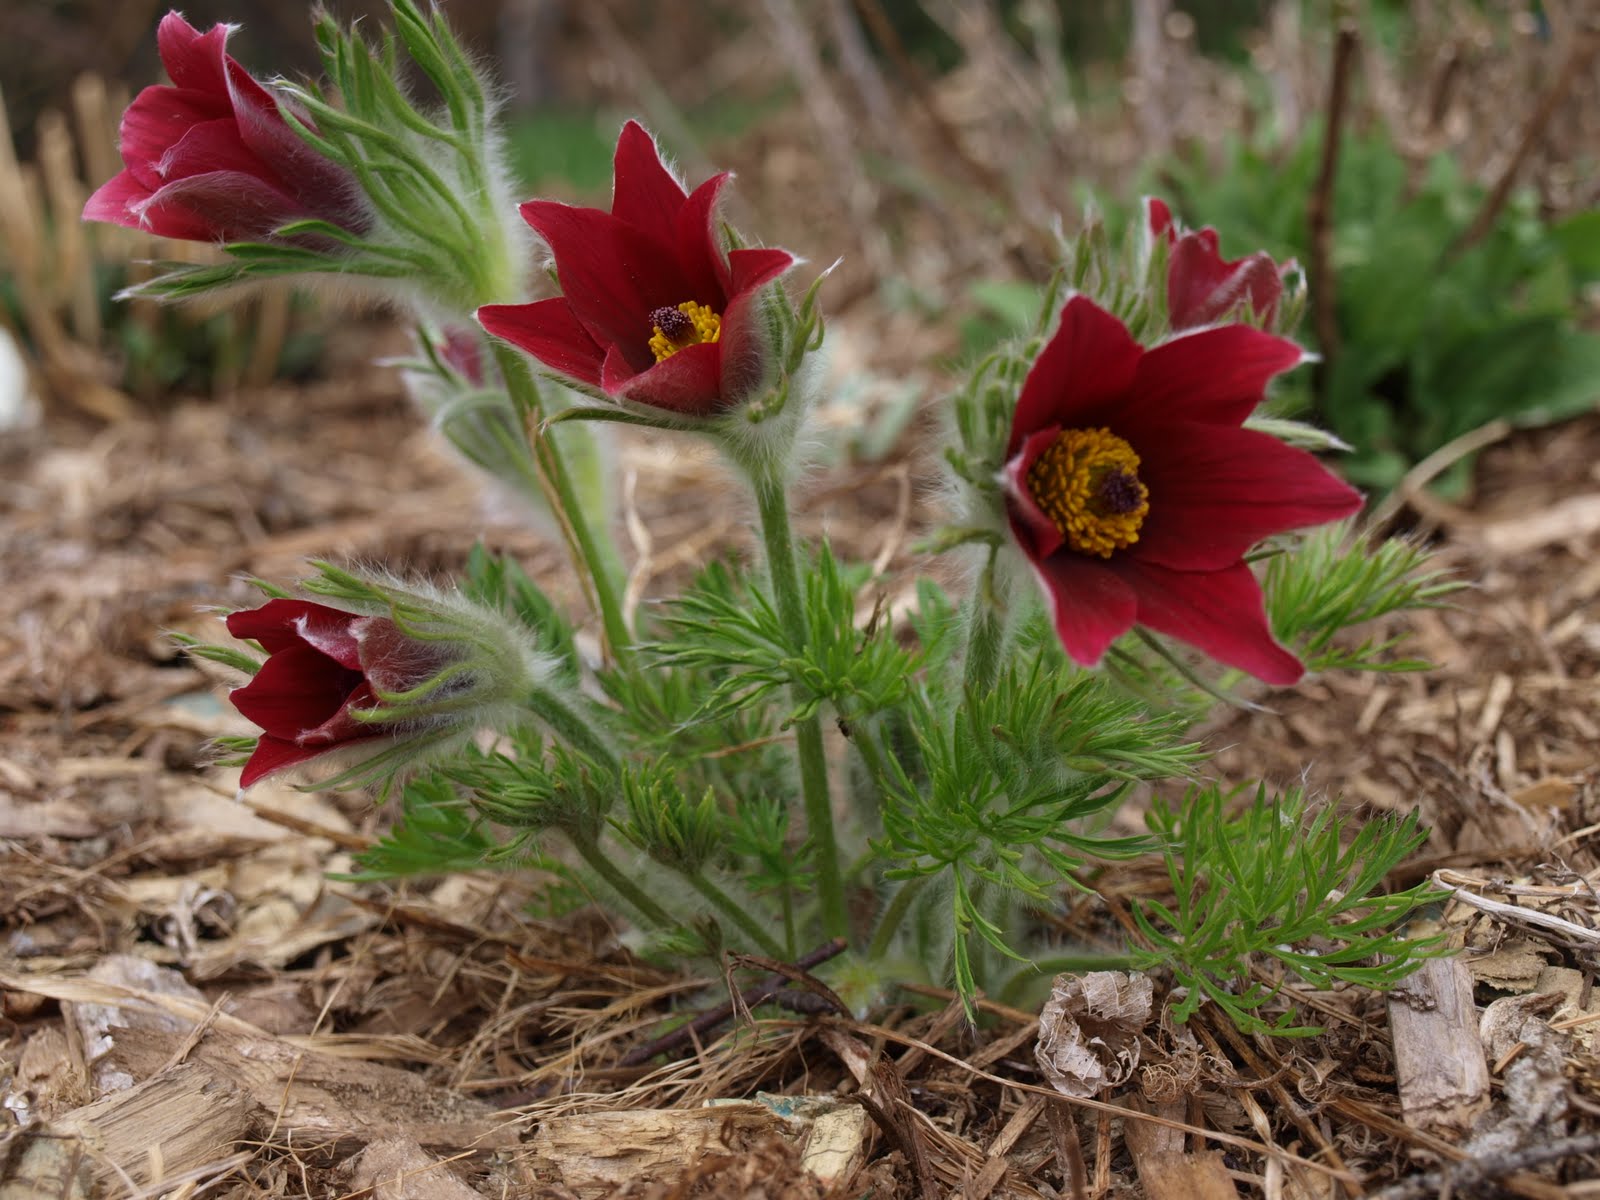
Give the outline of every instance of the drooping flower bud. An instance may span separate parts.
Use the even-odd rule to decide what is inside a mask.
[[[145,88],[122,117],[119,144],[125,168],[91,195],[83,218],[147,230],[163,237],[223,243],[270,239],[279,228],[298,221],[321,220],[354,235],[369,229],[373,221],[353,174],[314,150],[285,122],[274,96],[225,51],[233,26],[218,24],[202,35],[177,12],[169,12],[158,27],[158,47],[171,84]]]
[[[322,577],[307,584],[308,590],[333,591],[335,603],[277,595],[258,608],[233,612],[225,620],[232,636],[257,643],[267,655],[249,683],[230,693],[235,707],[262,730],[243,770],[243,788],[271,775],[326,759],[337,769],[323,785],[358,786],[381,782],[451,751],[481,728],[505,729],[541,716],[533,697],[544,696],[558,671],[555,662],[535,650],[533,632],[510,616],[481,606],[461,596],[412,585],[364,579],[324,565]]]
[[[1221,257],[1219,233],[1210,226],[1197,231],[1185,230],[1173,216],[1167,203],[1154,196],[1144,200],[1150,236],[1165,240],[1169,248],[1166,282],[1166,298],[1170,328],[1180,331],[1245,316],[1264,328],[1277,328],[1275,321],[1283,295],[1285,277],[1299,272],[1293,259],[1280,265],[1262,250],[1232,262]]]
[[[269,91],[223,52],[229,25],[199,34],[174,12],[161,22],[161,48],[174,86],[147,89],[129,109],[121,131],[126,170],[99,190],[85,209],[85,218],[143,227],[165,236],[219,242],[228,256],[218,263],[180,265],[130,291],[179,300],[218,288],[271,277],[328,275],[438,318],[461,320],[483,303],[518,297],[530,265],[529,238],[512,213],[516,197],[494,116],[494,94],[437,10],[425,14],[415,0],[389,0],[396,31],[377,47],[322,12],[314,26],[329,85],[274,80]],[[394,77],[401,45],[441,98],[442,107],[418,104]]]

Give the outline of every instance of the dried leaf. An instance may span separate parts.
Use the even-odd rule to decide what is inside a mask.
[[[1150,1021],[1153,1005],[1153,982],[1145,975],[1104,971],[1077,976],[1060,975],[1053,981],[1052,994],[1042,1010],[1036,1057],[1045,1076],[1058,1091],[1077,1098],[1088,1098],[1128,1080],[1139,1061],[1139,1034]]]

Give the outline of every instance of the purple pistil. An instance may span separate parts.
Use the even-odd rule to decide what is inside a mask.
[[[1135,511],[1145,501],[1145,492],[1136,474],[1121,469],[1109,471],[1101,477],[1095,489],[1096,506],[1104,515],[1124,515]]]
[[[691,337],[694,331],[694,325],[689,316],[676,307],[662,306],[651,311],[648,316],[653,328],[657,329],[671,342],[680,343]]]

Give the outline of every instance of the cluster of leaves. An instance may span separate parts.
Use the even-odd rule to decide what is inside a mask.
[[[898,633],[869,599],[870,578],[823,547],[806,575],[809,640],[793,646],[756,581],[737,565],[717,562],[656,614],[650,667],[606,671],[585,715],[630,750],[615,778],[585,756],[527,729],[405,785],[396,828],[358,860],[359,879],[494,866],[542,869],[557,881],[550,902],[566,904],[580,888],[655,929],[658,951],[707,956],[729,945],[792,958],[821,942],[811,860],[796,823],[783,731],[804,714],[829,712],[852,746],[848,816],[840,831],[857,896],[883,896],[866,958],[948,972],[966,997],[1050,948],[1029,929],[1028,910],[1047,910],[1088,864],[1157,851],[1168,856],[1177,902],[1138,910],[1151,964],[1167,965],[1190,990],[1185,1013],[1209,997],[1248,1027],[1271,991],[1237,986],[1257,960],[1276,959],[1313,983],[1337,979],[1382,985],[1402,976],[1427,947],[1392,931],[1426,897],[1417,891],[1380,899],[1372,891],[1420,835],[1414,822],[1369,824],[1351,842],[1330,809],[1314,817],[1298,794],[1228,819],[1216,789],[1194,789],[1178,812],[1156,811],[1149,836],[1128,837],[1106,829],[1134,782],[1188,778],[1204,756],[1185,731],[1203,704],[1156,707],[1111,675],[1074,669],[1047,630],[1026,627],[991,689],[966,690],[957,661],[963,613],[928,579]],[[1337,529],[1275,559],[1266,574],[1270,609],[1314,659],[1356,669],[1385,666],[1390,642],[1340,650],[1331,635],[1346,624],[1433,601],[1444,585],[1427,573],[1415,548],[1396,543],[1371,553]],[[581,669],[570,625],[516,565],[478,549],[472,554],[466,591],[527,621],[576,680]]]
[[[1259,787],[1237,812],[1229,811],[1238,794],[1212,786],[1191,788],[1176,809],[1157,802],[1148,818],[1149,827],[1161,843],[1175,900],[1171,907],[1152,899],[1134,901],[1133,917],[1149,946],[1134,955],[1140,968],[1167,967],[1187,992],[1173,1010],[1177,1020],[1187,1019],[1206,999],[1216,1004],[1243,1030],[1291,1036],[1321,1032],[1299,1024],[1291,1004],[1271,1023],[1257,1015],[1262,1007],[1279,996],[1290,974],[1320,989],[1342,981],[1384,990],[1397,984],[1425,957],[1442,951],[1442,935],[1407,937],[1403,926],[1410,914],[1444,895],[1426,883],[1390,895],[1378,892],[1388,873],[1419,847],[1426,836],[1414,813],[1366,820],[1350,837],[1349,821],[1327,808],[1314,810],[1300,790],[1272,796]],[[1275,962],[1282,972],[1275,979],[1260,968],[1263,961]]]
[[[1357,484],[1391,487],[1410,465],[1455,438],[1500,417],[1527,426],[1553,422],[1594,406],[1600,374],[1600,336],[1579,328],[1583,289],[1600,279],[1600,216],[1590,211],[1551,225],[1540,218],[1533,195],[1515,193],[1489,229],[1474,241],[1467,237],[1486,195],[1449,155],[1438,155],[1418,173],[1381,130],[1342,139],[1332,200],[1333,291],[1340,345],[1318,377],[1314,401],[1318,419],[1355,450],[1340,466]],[[1315,131],[1293,146],[1264,149],[1240,138],[1225,143],[1220,164],[1198,153],[1162,168],[1163,187],[1190,221],[1223,229],[1224,251],[1264,248],[1279,258],[1311,258],[1306,198],[1314,191],[1323,138]],[[1465,483],[1464,459],[1439,484],[1447,490]]]

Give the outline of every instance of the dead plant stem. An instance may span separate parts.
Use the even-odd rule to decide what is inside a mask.
[[[1336,34],[1323,134],[1320,166],[1307,211],[1311,266],[1311,303],[1314,328],[1323,360],[1320,391],[1326,396],[1333,366],[1339,351],[1339,335],[1336,305],[1337,298],[1332,264],[1333,204],[1342,122],[1348,99],[1351,70],[1357,45],[1357,34],[1353,24],[1341,23]]]

